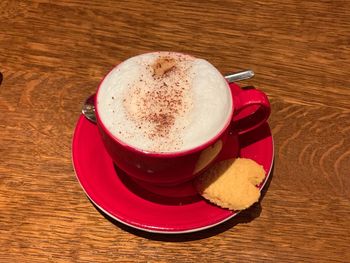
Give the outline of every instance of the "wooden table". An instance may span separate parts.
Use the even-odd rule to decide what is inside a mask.
[[[1,0],[0,5],[0,70],[3,75],[0,94],[0,262],[114,262],[118,261],[167,262],[350,262],[350,1],[168,1],[57,1],[39,0],[29,1]],[[241,85],[255,85],[268,94],[272,105],[272,114],[269,121],[275,141],[275,162],[273,176],[263,200],[227,223],[206,231],[193,234],[172,236],[146,233],[128,228],[106,219],[88,200],[76,179],[71,160],[71,146],[72,136],[84,99],[94,92],[100,80],[112,66],[133,55],[154,50],[173,50],[189,53],[209,60],[222,72],[251,68],[257,76]]]

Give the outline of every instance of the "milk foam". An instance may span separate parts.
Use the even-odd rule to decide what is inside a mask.
[[[223,129],[231,115],[232,109],[232,100],[228,85],[225,80],[215,67],[205,60],[177,53],[162,52],[149,53],[130,58],[116,67],[106,76],[101,85],[97,97],[97,107],[100,118],[106,128],[117,138],[125,143],[141,150],[155,152],[177,152],[191,149],[204,143],[212,138]],[[175,66],[165,64],[165,71],[157,75],[157,61],[164,58],[169,59]]]

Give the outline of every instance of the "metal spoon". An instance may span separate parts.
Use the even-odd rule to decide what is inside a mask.
[[[83,105],[82,110],[83,115],[89,120],[95,123],[97,122],[95,112],[95,106],[94,104],[95,94],[94,94],[87,98]]]
[[[95,110],[94,100],[95,94],[94,94],[89,97],[86,100],[83,105],[82,112],[85,117],[89,120],[95,123],[96,123],[96,119]],[[251,70],[243,70],[245,71],[240,71],[238,72],[225,75],[225,79],[230,83],[243,80],[249,79],[253,77],[254,77],[254,72]]]
[[[245,71],[240,71],[238,72],[225,75],[225,79],[230,83],[243,80],[249,79],[255,76],[254,72],[251,70],[243,70]]]

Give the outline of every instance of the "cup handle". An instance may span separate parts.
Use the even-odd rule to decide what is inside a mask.
[[[234,113],[233,117],[232,122],[233,129],[237,130],[239,134],[243,134],[253,130],[257,128],[261,125],[265,123],[269,117],[271,110],[270,104],[266,94],[261,91],[257,90],[251,86],[244,89],[240,89],[236,84],[230,85],[232,93],[233,102],[234,108]]]

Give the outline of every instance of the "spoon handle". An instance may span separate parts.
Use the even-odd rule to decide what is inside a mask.
[[[242,71],[225,75],[225,79],[230,83],[242,80],[244,80],[252,78],[254,76],[254,72],[251,70],[245,70],[243,71]]]

